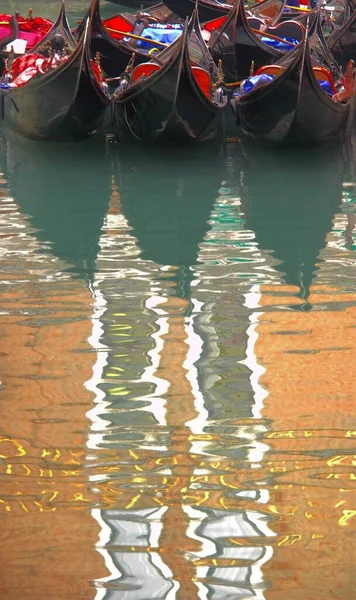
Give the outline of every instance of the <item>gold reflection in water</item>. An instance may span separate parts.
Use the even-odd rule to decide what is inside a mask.
[[[284,310],[294,304],[291,286],[260,285],[244,288],[245,306],[242,315],[246,336],[234,331],[233,352],[238,340],[243,349],[253,395],[252,417],[241,417],[237,409],[227,421],[223,409],[212,415],[206,405],[208,384],[194,370],[203,350],[211,349],[210,369],[214,370],[224,330],[216,318],[220,303],[206,302],[202,293],[189,301],[177,296],[167,268],[159,284],[144,276],[147,265],[138,258],[125,270],[138,273],[135,284],[146,300],[137,307],[131,297],[120,296],[120,309],[111,315],[118,319],[108,327],[117,347],[131,348],[115,354],[117,365],[109,355],[105,342],[105,311],[110,311],[105,278],[110,260],[110,236],[120,235],[133,256],[140,254],[121,212],[119,191],[113,180],[111,202],[101,246],[103,268],[94,287],[95,315],[91,312],[92,295],[80,281],[56,281],[54,288],[30,275],[25,260],[21,279],[0,298],[5,307],[51,306],[51,319],[34,315],[2,315],[4,331],[2,393],[5,400],[0,455],[2,534],[6,547],[1,556],[5,576],[1,598],[12,600],[14,588],[24,598],[113,598],[176,598],[182,600],[231,597],[277,598],[327,598],[331,589],[335,597],[346,600],[345,591],[351,589],[351,545],[356,513],[352,505],[355,458],[352,452],[356,435],[351,409],[354,388],[355,340],[355,308],[347,306],[340,312],[322,303],[354,303],[356,296],[316,280],[308,300],[317,309],[307,312]],[[125,441],[118,447],[103,414],[114,410],[110,398],[127,398],[133,385],[126,368],[135,359],[134,328],[145,317],[148,323],[146,337],[153,340],[148,367],[139,366],[139,383],[149,388],[144,409],[153,419],[143,430],[141,441]],[[222,194],[218,201],[226,212],[231,205],[238,214],[238,201]],[[92,352],[77,352],[74,369],[72,350],[88,350],[87,338],[98,352],[95,366]],[[236,256],[240,257],[238,231],[225,233],[231,244],[237,237]],[[248,450],[237,458],[230,452],[239,447],[242,439]],[[89,441],[85,439],[88,418],[93,422]],[[219,302],[229,301],[229,291],[221,292]],[[211,240],[220,235],[212,226]],[[252,256],[261,261],[256,246]],[[99,386],[109,385],[107,396]],[[193,318],[186,316],[193,303]],[[98,402],[92,407],[93,391]],[[95,577],[97,590],[90,586]]]
[[[352,557],[354,525],[354,464],[353,399],[356,392],[353,369],[356,359],[355,328],[356,308],[345,306],[344,310],[317,309],[327,301],[339,304],[356,300],[355,296],[321,284],[312,287],[308,301],[315,307],[310,312],[277,310],[267,311],[271,305],[270,286],[261,286],[260,306],[265,312],[259,317],[258,338],[255,349],[258,359],[266,368],[260,382],[268,391],[263,411],[265,418],[270,419],[273,431],[267,434],[271,451],[266,466],[271,475],[269,511],[279,516],[270,527],[278,534],[279,540],[270,562],[265,565],[265,573],[270,583],[266,598],[283,598],[287,588],[289,597],[299,598],[299,593],[306,590],[310,597],[328,597],[328,590],[333,590],[333,597],[345,599],[353,588]]]

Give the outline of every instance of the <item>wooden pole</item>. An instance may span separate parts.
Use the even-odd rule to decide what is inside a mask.
[[[298,44],[285,40],[284,39],[277,36],[271,34],[267,32],[261,31],[251,28],[252,31],[256,34],[262,36],[268,37],[272,39],[280,42],[286,44],[296,47]]]
[[[288,9],[294,10],[296,11],[305,12],[310,13],[308,12],[313,12],[313,10],[309,8],[305,7],[298,7],[289,5],[285,5],[285,8]]]

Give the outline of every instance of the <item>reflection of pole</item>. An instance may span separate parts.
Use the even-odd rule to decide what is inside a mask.
[[[253,536],[275,537],[265,521],[265,515],[269,499],[268,489],[262,485],[251,486],[251,469],[255,469],[255,476],[262,480],[261,471],[269,446],[260,439],[268,432],[261,414],[267,393],[260,383],[264,368],[260,365],[255,352],[255,346],[258,339],[258,323],[260,314],[254,310],[259,307],[260,287],[258,279],[274,279],[274,272],[266,258],[262,256],[255,242],[254,231],[246,231],[236,181],[243,182],[243,173],[238,177],[234,158],[235,148],[230,148],[226,181],[222,183],[210,220],[212,226],[201,246],[197,278],[206,281],[212,280],[212,289],[199,294],[199,300],[207,298],[205,302],[197,302],[201,307],[196,323],[197,330],[203,333],[205,345],[211,350],[208,361],[205,354],[198,364],[198,370],[206,376],[201,379],[211,381],[205,404],[213,413],[213,421],[223,418],[219,428],[225,427],[229,437],[234,438],[235,451],[242,443],[246,448],[244,469],[238,469],[239,459],[231,461],[229,470],[230,474],[239,472],[238,476],[223,476],[220,481],[221,491],[220,504],[212,502],[213,493],[206,504],[213,509],[224,507],[225,514],[220,512],[216,522],[216,530],[219,531],[219,519],[230,518],[232,523],[230,536],[225,532],[226,539],[220,539],[208,522],[200,527],[202,535],[213,535],[212,539],[218,543],[219,553],[213,559],[216,568],[211,568],[209,589],[214,589],[214,577],[217,585],[224,585],[224,567],[229,567],[228,584],[231,591],[242,586],[254,594],[254,598],[265,599],[265,586],[262,566],[271,559],[272,549],[270,543],[253,544]],[[229,396],[229,386],[234,380],[228,379],[220,353],[221,346],[218,341],[224,339],[229,362],[236,356],[236,365],[243,365],[250,370],[250,383],[253,396],[251,400],[251,415],[248,419],[239,417],[238,403],[231,394],[231,405],[225,401]],[[229,319],[218,309],[226,303],[231,303],[230,294],[233,298],[233,305],[241,303],[238,312],[227,304],[231,314]],[[224,455],[223,434],[221,439],[211,440],[210,448]],[[227,280],[239,282],[239,278],[246,280],[246,294],[243,286],[239,294],[239,286],[229,286],[224,290]],[[251,263],[258,263],[256,283],[248,284],[251,271]],[[202,434],[209,426],[209,420],[200,424]],[[229,410],[229,420],[224,424],[224,407]],[[233,524],[239,522],[240,534],[238,539]],[[202,564],[213,564],[211,559],[202,559]],[[218,405],[224,404],[220,413],[216,414]],[[223,460],[220,468],[225,469],[227,461]],[[244,561],[248,561],[249,568],[244,570]],[[246,323],[249,319],[250,325],[246,330]],[[218,301],[213,303],[215,293]],[[235,497],[235,502],[231,502],[231,496]],[[214,260],[214,268],[209,266]],[[222,370],[220,377],[219,362]],[[239,318],[234,321],[232,315]],[[215,385],[220,379],[220,386]],[[245,477],[248,483],[244,485]]]
[[[185,600],[189,598],[197,598],[197,590],[193,582],[194,576],[194,565],[186,560],[185,553],[194,551],[200,544],[186,535],[189,520],[182,506],[182,497],[187,497],[190,478],[194,467],[189,456],[191,431],[185,424],[186,420],[196,417],[191,391],[191,387],[183,366],[190,348],[186,342],[185,315],[189,308],[189,301],[175,297],[150,299],[147,302],[147,309],[153,314],[158,313],[156,319],[158,334],[152,336],[159,351],[158,357],[153,350],[149,352],[154,368],[146,368],[141,380],[153,383],[157,389],[151,399],[151,411],[161,424],[170,429],[169,441],[162,456],[157,455],[157,451],[150,451],[148,440],[146,450],[136,450],[133,454],[138,460],[138,465],[143,460],[149,460],[154,470],[159,472],[168,468],[170,475],[154,475],[157,492],[154,499],[155,505],[162,505],[166,508],[161,515],[162,529],[159,541],[161,557],[179,585],[178,598]],[[94,369],[94,376],[87,386],[97,392],[98,407],[88,415],[93,418],[92,436],[89,445],[93,448],[97,448],[105,443],[96,432],[102,429],[103,423],[100,418],[107,403],[98,385],[99,381],[104,377],[105,362],[101,361],[105,347],[101,343],[103,351],[98,352],[98,361],[102,363],[99,369]],[[105,232],[100,245],[105,252],[106,246],[110,246],[110,237],[118,233],[116,229],[128,228],[124,217],[120,212],[119,196],[114,185]],[[151,497],[145,495],[145,488],[138,494],[115,494],[111,502],[107,494],[102,499],[105,503],[109,502],[118,509],[139,511],[153,504]],[[120,577],[120,565],[116,568],[108,552],[104,548],[99,548],[112,577],[102,579],[102,586],[107,581]],[[93,346],[100,349],[100,337],[103,333],[102,328],[96,326],[104,312],[97,312],[93,324],[98,333],[92,339]],[[129,487],[136,487],[147,478],[128,474]],[[115,463],[123,465],[127,462],[126,452],[115,451]],[[94,518],[101,524],[104,538],[104,532],[107,527],[104,522],[105,511],[100,515],[93,511]],[[94,286],[102,299],[105,294],[103,283],[99,278]],[[101,490],[100,478],[93,477],[93,486]],[[164,410],[156,410],[161,401],[157,394],[164,398]],[[97,599],[104,597],[99,588]],[[102,311],[103,300],[97,310]],[[106,544],[111,539],[106,536]],[[152,553],[147,547],[146,552]]]

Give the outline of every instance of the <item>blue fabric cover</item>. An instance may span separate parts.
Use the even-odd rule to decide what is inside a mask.
[[[242,82],[240,86],[239,95],[245,94],[249,92],[257,86],[261,85],[262,84],[268,83],[274,79],[273,75],[260,74],[262,75],[258,75],[250,77]]]
[[[157,41],[166,44],[170,44],[176,40],[180,36],[182,32],[182,28],[153,27],[149,27],[145,28],[141,34],[141,36],[147,39]],[[154,44],[148,42],[144,42],[142,39],[137,42],[137,47],[149,50],[154,47]]]
[[[262,74],[260,75],[252,76],[242,82],[240,86],[239,91],[233,95],[241,95],[245,94],[249,92],[256,87],[264,84],[268,83],[274,79],[273,75]],[[318,81],[321,87],[328,95],[333,96],[333,92],[334,93],[330,84],[328,81]]]
[[[333,96],[334,93],[330,84],[328,81],[319,81],[319,83],[322,88],[328,95]]]
[[[268,45],[274,48],[284,52],[293,50],[294,46],[290,44],[281,42],[270,38],[266,36],[261,36],[261,40]],[[286,41],[298,45],[299,41],[291,38],[282,37],[281,39]]]

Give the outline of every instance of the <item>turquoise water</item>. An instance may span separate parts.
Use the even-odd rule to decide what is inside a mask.
[[[350,599],[354,596],[355,470],[355,253],[356,247],[355,142],[284,153],[259,148],[240,140],[189,149],[157,148],[146,150],[120,144],[103,135],[76,145],[34,144],[3,132],[1,140],[0,215],[0,398],[2,414],[0,436],[0,600],[269,600]],[[86,8],[79,4],[71,13],[74,20]]]

